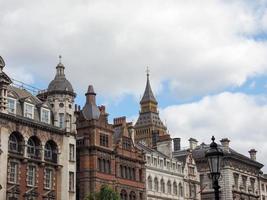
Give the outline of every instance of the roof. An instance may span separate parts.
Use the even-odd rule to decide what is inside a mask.
[[[140,113],[137,121],[135,125],[135,127],[140,127],[149,125],[153,125],[161,128],[166,129],[166,128],[160,118],[158,113],[151,112],[148,112],[144,113]]]
[[[169,158],[168,156],[157,150],[152,148],[150,148],[147,146],[139,142],[137,144],[136,142],[136,147],[141,150],[145,151],[145,153],[150,153],[150,154],[152,153],[160,155],[160,156],[165,158]]]
[[[64,69],[65,69],[64,65],[60,62],[57,66],[56,68],[57,70],[56,76],[55,76],[54,80],[51,81],[48,87],[48,92],[54,92],[52,93],[59,92],[67,92],[69,94],[73,93],[75,96],[73,88],[71,84],[66,78],[64,73]]]
[[[255,161],[248,157],[244,155],[239,153],[233,149],[231,148],[229,148],[229,152],[224,151],[224,157],[227,158],[235,159],[239,161],[240,162],[247,163],[245,164],[251,165],[258,168],[262,168],[263,166],[264,165],[260,163],[256,161]],[[196,147],[193,151],[193,155],[194,159],[199,160],[203,159],[205,158],[205,154],[209,147],[210,146],[202,142],[202,144]],[[222,148],[222,146],[218,144],[218,147]]]
[[[87,98],[86,103],[83,108],[82,111],[82,113],[85,119],[90,120],[94,119],[97,120],[99,119],[100,115],[100,111],[96,104],[95,99],[96,93],[95,93],[92,85],[89,85],[87,93],[85,94]],[[90,98],[90,96],[92,97],[94,98]]]
[[[147,74],[147,81],[145,91],[141,100],[140,103],[141,104],[148,102],[152,102],[157,104],[156,98],[155,98],[151,88],[149,78],[149,74]]]

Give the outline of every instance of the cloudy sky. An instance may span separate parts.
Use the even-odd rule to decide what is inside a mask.
[[[131,120],[135,120],[138,114],[140,97],[144,90],[146,78],[145,73],[146,67],[149,66],[151,76],[151,84],[159,102],[160,115],[173,137],[182,137],[183,146],[188,146],[188,139],[193,136],[200,142],[208,142],[212,134],[218,139],[228,137],[231,141],[230,146],[246,155],[250,147],[258,150],[257,159],[267,165],[266,157],[267,153],[267,0],[224,0],[203,0],[199,1],[187,0],[152,0],[138,1],[118,0],[112,1],[106,0],[59,0],[55,1],[39,0],[0,0],[0,54],[5,60],[7,65],[5,71],[13,78],[44,89],[55,74],[55,67],[58,62],[58,55],[62,55],[62,61],[66,68],[67,77],[72,83],[78,95],[76,102],[83,105],[84,101],[84,94],[89,84],[93,84],[98,95],[98,103],[106,105],[111,118],[125,115]]]

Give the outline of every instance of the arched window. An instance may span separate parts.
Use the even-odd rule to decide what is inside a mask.
[[[50,161],[55,162],[53,163],[57,163],[57,155],[58,151],[57,149],[57,145],[54,141],[50,140],[46,142],[44,150],[44,159]]]
[[[181,183],[179,183],[179,196],[182,197],[183,195],[183,187]]]
[[[152,190],[152,179],[150,175],[148,178],[148,190]]]
[[[179,194],[177,192],[178,187],[177,189],[177,183],[175,181],[173,184],[173,194],[175,195]]]
[[[167,183],[167,190],[168,194],[171,194],[171,183],[170,179]]]
[[[130,192],[129,199],[130,200],[136,200],[136,196],[135,192],[131,191],[133,192]]]
[[[27,143],[27,150],[28,156],[36,159],[40,159],[40,140],[36,137],[34,136],[30,138],[29,139]]]
[[[18,144],[19,146],[18,141],[15,135],[16,134],[11,134],[9,138],[9,149],[10,151],[14,151],[17,152],[18,150]]]
[[[45,148],[45,158],[50,160],[51,158],[52,160],[52,148],[50,144],[48,143],[46,143]]]
[[[157,178],[154,178],[154,187],[155,191],[157,191],[158,193],[159,189],[159,186],[158,183],[159,185],[158,180]]]
[[[121,193],[120,194],[121,200],[127,200],[127,192],[125,190],[121,190]]]
[[[23,148],[24,142],[23,138],[21,134],[17,132],[13,132],[9,137],[8,146],[8,150],[13,153],[18,153],[22,154],[23,152]]]
[[[164,193],[165,193],[165,183],[163,179],[162,178],[160,183],[161,185],[161,192]]]

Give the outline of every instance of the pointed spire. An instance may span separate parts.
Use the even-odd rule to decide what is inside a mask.
[[[1,73],[4,67],[5,67],[5,63],[2,57],[0,55],[0,71]]]
[[[150,84],[149,75],[150,75],[149,72],[148,66],[146,72],[147,77],[147,81],[145,91],[142,98],[140,102],[140,104],[147,102],[152,102],[157,104],[157,102],[152,91]]]
[[[95,94],[94,89],[92,85],[89,85],[88,88],[88,90],[86,94],[85,93],[86,98],[86,102],[89,103],[94,104],[92,105],[96,105],[96,101],[95,96],[96,98],[96,92]]]
[[[55,75],[60,76],[64,76],[65,75],[64,72],[65,67],[64,66],[61,62],[62,58],[61,54],[60,56],[59,54],[59,63],[56,68],[57,70],[57,74]]]

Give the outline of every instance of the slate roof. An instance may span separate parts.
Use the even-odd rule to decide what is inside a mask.
[[[155,98],[151,88],[149,78],[149,74],[147,74],[147,81],[145,91],[141,100],[140,103],[141,104],[148,102],[152,102],[157,104],[156,98]]]

